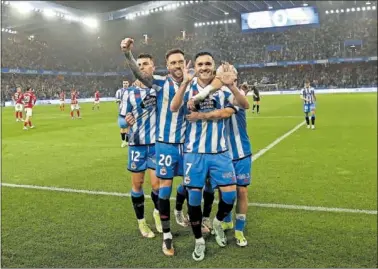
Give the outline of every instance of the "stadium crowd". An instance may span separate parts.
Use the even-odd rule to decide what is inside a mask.
[[[236,24],[198,28],[192,33],[187,32],[184,39],[180,33],[175,33],[170,36],[151,36],[146,43],[143,38],[136,38],[136,47],[134,53],[147,52],[155,56],[155,65],[159,67],[165,67],[164,53],[169,49],[177,47],[184,50],[189,59],[200,50],[210,50],[218,60],[225,60],[235,64],[266,62],[281,60],[303,60],[324,59],[335,57],[377,56],[377,19],[372,16],[362,15],[354,17],[346,16],[325,16],[322,20],[319,28],[304,29],[298,28],[293,28],[283,32],[246,34],[240,33],[240,26]],[[84,42],[78,34],[73,33],[63,41],[53,34],[32,38],[21,35],[8,35],[2,41],[2,67],[89,72],[103,72],[122,71],[126,69],[124,58],[119,48],[119,37],[100,39],[95,38],[93,42]],[[302,86],[304,77],[310,78],[315,87],[352,87],[366,85],[377,85],[377,72],[376,61],[369,63],[347,64],[339,64],[258,68],[246,70],[240,70],[240,81],[260,80],[265,77],[272,83],[278,84],[278,88],[295,89]],[[61,89],[68,90],[75,87],[80,93],[81,97],[91,97],[96,89],[100,90],[102,96],[113,96],[116,90],[122,83],[122,77],[99,77],[51,76],[8,74],[4,74],[2,78],[3,99],[9,100],[12,92],[19,85],[24,88],[29,85],[38,91],[38,98],[54,98]],[[357,46],[353,49],[344,46],[344,40],[362,40],[362,46]],[[265,48],[270,45],[280,46],[278,50],[269,52]]]

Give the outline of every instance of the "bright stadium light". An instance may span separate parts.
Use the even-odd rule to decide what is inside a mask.
[[[55,13],[53,10],[49,9],[44,9],[43,12],[44,16],[51,18],[52,17],[56,14]]]
[[[371,10],[371,7],[369,6],[368,5],[367,10]]]
[[[354,12],[355,10],[355,8],[352,8],[351,11]]]
[[[364,7],[362,7],[362,11],[365,11],[367,9]]]
[[[356,7],[358,8],[355,10],[360,11],[360,7]]]
[[[194,23],[194,26],[197,27],[199,25],[196,23]]]
[[[208,22],[205,24],[210,25],[210,23]]]
[[[191,4],[193,4],[194,1],[191,0],[190,3]]]
[[[236,23],[236,19],[233,19],[232,22],[235,23]]]
[[[368,2],[367,0],[366,5],[370,5],[371,4],[369,0]]]
[[[346,12],[350,12],[350,9],[348,8],[347,7]]]
[[[214,25],[214,22],[213,21],[209,24]]]
[[[217,21],[215,21],[215,24],[218,25],[220,23]]]
[[[337,8],[335,12],[338,13],[339,13],[339,10]]]
[[[339,10],[342,12],[340,13],[344,13],[344,9]]]
[[[330,13],[333,14],[335,12],[332,10],[330,10]]]
[[[308,4],[307,3],[303,3],[303,6],[308,6]]]
[[[273,7],[272,6],[268,6],[268,9],[273,9]]]
[[[372,10],[376,10],[376,6],[374,6],[373,5]]]
[[[98,28],[99,24],[97,20],[93,18],[84,18],[82,21],[83,24],[93,29],[96,28]]]
[[[11,5],[17,9],[21,14],[26,14],[32,11],[33,9],[32,5],[30,3],[22,1],[23,2],[19,2],[15,1],[16,2],[12,2]]]
[[[223,21],[218,22],[221,24],[223,24]]]

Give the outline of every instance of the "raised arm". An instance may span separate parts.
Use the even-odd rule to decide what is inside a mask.
[[[127,63],[129,66],[135,77],[139,80],[146,86],[150,88],[153,86],[153,76],[151,76],[147,75],[140,71],[140,70],[136,61],[131,52],[134,42],[134,40],[130,38],[127,38],[121,41],[121,49],[124,53]]]
[[[239,90],[234,84],[228,86],[231,91],[232,92],[234,96],[234,100],[233,104],[238,106],[244,109],[249,109],[249,103],[246,97]]]
[[[181,107],[183,105],[183,101],[186,90],[189,84],[193,77],[189,72],[189,67],[191,62],[190,60],[188,64],[186,64],[186,61],[184,65],[185,67],[183,71],[183,81],[180,86],[178,90],[175,94],[174,98],[173,98],[170,106],[170,110],[173,112],[177,112]]]
[[[214,110],[209,112],[192,112],[186,116],[186,119],[193,122],[195,121],[202,120],[216,120],[225,119],[231,117],[235,112],[236,111],[232,108],[228,107],[227,108]]]

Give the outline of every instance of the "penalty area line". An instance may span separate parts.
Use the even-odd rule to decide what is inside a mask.
[[[248,207],[255,207],[274,208],[294,210],[314,211],[323,212],[348,213],[355,213],[373,215],[377,215],[377,211],[371,210],[356,209],[340,208],[329,207],[313,206],[291,205],[285,204],[263,203],[248,203]],[[16,184],[6,183],[1,183],[2,187],[18,188],[25,189],[32,189],[50,191],[69,193],[76,193],[92,195],[114,196],[121,197],[130,197],[130,193],[110,192],[79,189],[64,188],[43,186],[31,185]],[[145,195],[146,198],[152,198],[148,195]],[[171,198],[171,200],[175,200],[175,198]],[[213,202],[218,203],[218,200]]]

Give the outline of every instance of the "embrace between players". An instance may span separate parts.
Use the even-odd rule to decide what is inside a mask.
[[[207,52],[199,52],[194,59],[194,74],[189,70],[190,62],[186,64],[184,53],[178,49],[168,51],[166,55],[166,63],[169,74],[165,76],[158,76],[153,74],[155,68],[152,55],[142,54],[135,60],[131,52],[134,44],[133,39],[127,38],[121,42],[121,49],[124,53],[129,66],[137,80],[128,91],[124,115],[130,127],[129,138],[128,168],[132,173],[132,186],[131,197],[141,233],[145,237],[155,237],[144,218],[144,193],[142,188],[145,170],[151,170],[152,199],[155,207],[153,214],[157,231],[163,233],[163,253],[168,256],[174,256],[174,250],[170,228],[170,201],[173,178],[177,176],[184,178],[177,189],[176,206],[174,213],[177,223],[185,227],[191,225],[195,239],[195,246],[192,256],[197,262],[205,258],[205,241],[201,233],[212,231],[219,246],[224,247],[227,242],[224,230],[233,228],[231,211],[237,199],[235,236],[238,246],[247,246],[247,241],[243,234],[248,204],[246,187],[251,183],[252,153],[249,138],[247,134],[245,110],[250,107],[245,96],[249,88],[242,84],[240,91],[237,87],[237,71],[227,63],[219,67],[215,76],[215,63],[212,55]],[[213,201],[215,188],[219,189],[220,199],[216,215],[212,223],[209,218]],[[183,203],[187,197],[189,220],[182,212]],[[204,197],[204,207],[202,212],[201,203]]]

